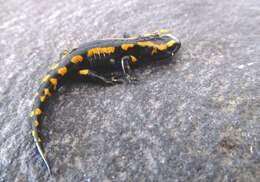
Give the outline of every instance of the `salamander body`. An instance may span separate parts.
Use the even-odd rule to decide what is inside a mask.
[[[35,95],[33,107],[31,114],[32,126],[32,136],[39,152],[49,172],[51,172],[50,168],[41,145],[42,138],[39,135],[40,124],[43,117],[43,106],[52,95],[54,91],[63,85],[64,81],[76,76],[85,77],[91,77],[107,84],[113,84],[118,82],[118,79],[105,77],[100,70],[108,70],[112,72],[113,70],[122,71],[126,79],[130,81],[134,78],[131,67],[138,64],[152,60],[170,59],[179,49],[181,45],[180,41],[173,36],[164,32],[157,32],[141,36],[122,38],[107,39],[90,42],[82,45],[77,48],[67,52],[63,57],[63,59],[58,63],[52,66],[49,72],[41,79],[40,86]]]

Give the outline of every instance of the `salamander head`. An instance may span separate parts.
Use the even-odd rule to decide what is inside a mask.
[[[159,36],[160,42],[161,40],[163,45],[164,43],[167,47],[166,51],[164,52],[171,52],[172,56],[180,49],[181,45],[181,44],[180,40],[173,36],[174,35],[168,34],[164,34],[166,35],[161,35]]]
[[[162,33],[158,32],[158,33],[147,34],[141,37],[140,38],[137,43],[138,46],[142,48],[144,48],[142,52],[143,52],[142,55],[143,58],[152,59],[166,59],[171,57],[178,51],[181,46],[181,43],[177,38],[170,34]]]

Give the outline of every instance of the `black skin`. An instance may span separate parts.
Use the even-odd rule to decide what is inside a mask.
[[[128,56],[124,56],[121,60],[121,67],[123,74],[124,79],[126,79],[128,83],[131,83],[133,81],[137,81],[137,78],[132,69],[130,65],[131,63],[131,58]],[[119,78],[119,75],[115,73],[111,73],[111,77],[109,78],[106,77],[96,72],[90,70],[88,75],[85,75],[100,81],[104,83],[104,84],[111,85],[124,82],[123,81],[123,80]]]
[[[112,85],[118,83],[122,83],[122,79],[114,72],[120,70],[123,72],[123,78],[129,83],[133,82],[138,80],[132,69],[133,66],[135,66],[131,61],[130,55],[134,55],[135,57],[142,62],[141,64],[148,62],[155,59],[163,59],[171,57],[173,55],[168,55],[164,53],[159,54],[151,57],[151,50],[148,48],[142,48],[143,50],[141,53],[139,48],[134,48],[126,52],[123,52],[117,48],[116,53],[107,57],[103,59],[103,63],[99,63],[99,65],[92,68],[88,76],[101,81],[105,84]],[[105,40],[97,41],[92,43],[92,47],[102,47],[109,44],[116,47],[122,44],[127,43],[131,43],[135,44],[139,41],[151,41],[149,40],[155,41],[159,38],[156,34],[151,40],[151,37],[144,37],[140,36],[135,40],[127,39],[131,37],[126,32],[123,36],[126,40],[122,39],[116,40]],[[71,53],[75,52],[83,47],[85,51],[89,44],[84,44],[77,49],[72,49]],[[173,50],[169,51],[176,53],[180,47],[180,42],[178,42]],[[107,71],[111,73],[112,76],[109,78],[103,76]],[[102,58],[94,57],[94,62],[99,62]],[[110,64],[109,59],[115,59],[116,62],[114,64]],[[105,66],[105,70],[101,68]],[[136,64],[140,64],[140,61],[139,62]]]

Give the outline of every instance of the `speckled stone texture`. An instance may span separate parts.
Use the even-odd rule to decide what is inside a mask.
[[[39,0],[9,0],[1,1],[0,10],[0,161],[0,181],[14,181],[18,182],[49,181],[161,181],[165,182],[178,181],[260,181],[260,29],[260,0],[161,0],[139,1],[109,0],[105,1],[97,0],[92,1],[76,0],[67,1]],[[124,84],[107,87],[93,83],[78,83],[65,85],[49,102],[41,131],[45,137],[44,144],[53,173],[50,177],[32,141],[30,133],[31,127],[29,119],[33,95],[38,87],[41,78],[51,66],[58,61],[60,52],[77,46],[82,43],[105,37],[122,35],[125,31],[134,34],[156,31],[162,28],[170,29],[182,42],[182,48],[171,62],[154,64],[136,70],[141,82],[134,84]]]

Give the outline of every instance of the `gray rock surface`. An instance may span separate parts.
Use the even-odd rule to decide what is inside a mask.
[[[255,0],[183,0],[143,1],[133,0],[129,1],[119,0],[96,1],[73,0],[69,1],[37,0],[10,0],[1,2],[0,9],[0,136],[0,181],[158,181],[260,181],[260,22],[260,0]],[[53,63],[57,62],[60,52],[69,48],[76,47],[82,43],[100,38],[121,35],[125,32],[136,34],[156,31],[162,28],[168,28],[182,40],[182,48],[171,63],[163,64],[154,64],[136,70],[141,80],[139,84],[125,84],[107,87],[92,83],[73,84],[64,86],[49,103],[42,131],[45,138],[44,143],[53,172],[53,176],[49,176],[43,163],[35,148],[30,134],[31,128],[28,116],[31,109],[33,94],[38,87],[40,79]]]

